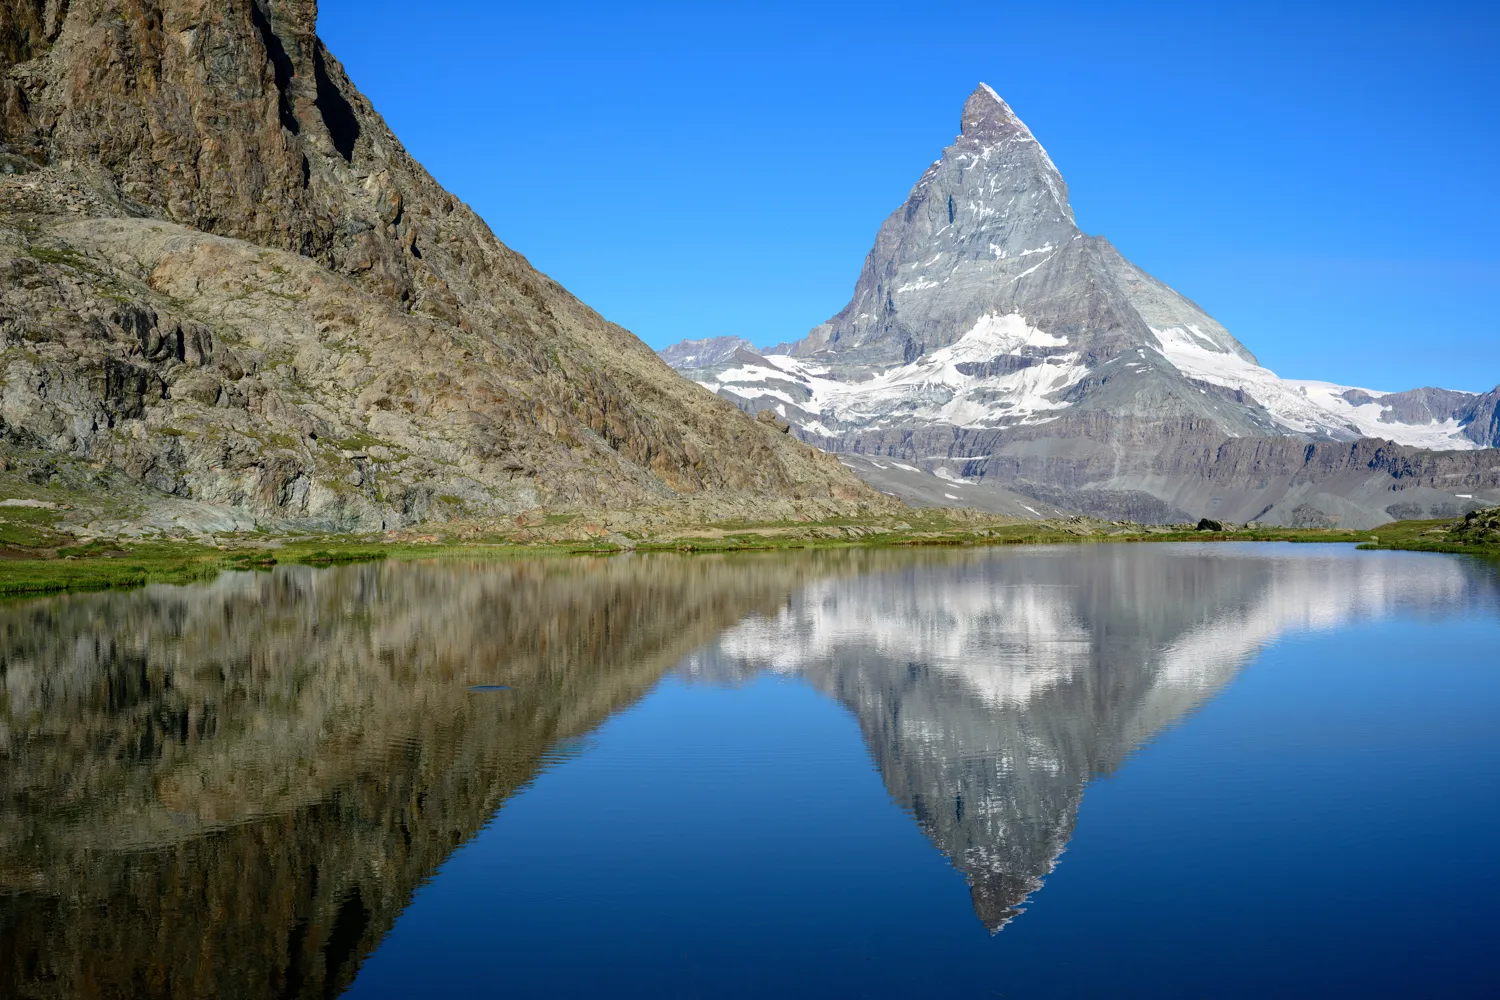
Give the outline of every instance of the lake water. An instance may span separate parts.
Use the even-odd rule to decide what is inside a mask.
[[[1160,544],[968,550],[386,564],[227,575],[207,585],[0,603],[0,995],[8,997],[1192,997],[1493,995],[1500,972],[1500,571],[1481,560],[1314,545]]]

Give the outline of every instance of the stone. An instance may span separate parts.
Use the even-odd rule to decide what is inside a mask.
[[[1486,509],[1470,511],[1459,521],[1450,527],[1448,534],[1448,540],[1463,544],[1492,546],[1500,545],[1500,506]]]
[[[958,136],[922,174],[904,202],[882,225],[845,308],[799,341],[760,351],[702,340],[662,351],[679,370],[751,412],[775,406],[804,439],[840,454],[871,483],[924,506],[960,502],[1045,515],[1034,500],[1103,518],[1189,525],[1202,516],[1283,524],[1370,526],[1386,522],[1391,500],[1438,510],[1459,491],[1500,501],[1500,462],[1476,449],[1500,446],[1500,388],[1483,395],[1429,388],[1389,394],[1329,386],[1314,393],[1261,367],[1250,351],[1196,304],[1134,265],[1105,238],[1086,233],[1076,222],[1064,179],[1034,134],[993,90],[981,84],[964,103]],[[1425,482],[1404,474],[1406,465],[1432,470]],[[890,463],[912,470],[897,482]]]
[[[680,378],[634,335],[602,318],[495,238],[484,222],[413,160],[315,33],[317,6],[312,0],[71,0],[0,0],[0,154],[29,166],[0,178],[0,450],[42,450],[62,462],[105,468],[161,493],[284,527],[385,531],[452,515],[442,496],[462,497],[469,516],[499,518],[538,508],[643,506],[690,496],[703,509],[737,509],[813,498],[868,511],[896,507],[829,456],[792,437],[769,433],[733,405]]]

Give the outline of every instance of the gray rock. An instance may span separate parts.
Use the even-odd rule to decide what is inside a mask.
[[[0,453],[46,452],[61,462],[102,466],[166,497],[217,507],[219,520],[331,529],[399,528],[421,521],[502,519],[539,506],[637,507],[688,497],[725,509],[829,499],[881,510],[891,505],[828,456],[754,421],[678,376],[631,333],[608,322],[532,267],[412,159],[316,35],[315,0],[258,0],[238,3],[3,0],[0,4],[0,152],[13,170],[0,176]]]
[[[1499,391],[1483,396],[1432,388],[1394,394],[1285,380],[1259,366],[1253,354],[1200,307],[1130,263],[1112,244],[1077,227],[1064,181],[1038,140],[994,92],[982,84],[965,102],[959,136],[923,174],[902,206],[883,223],[846,307],[803,339],[753,356],[739,355],[677,363],[678,370],[749,411],[774,410],[808,441],[846,456],[901,461],[929,474],[944,467],[967,481],[986,483],[1100,516],[1191,523],[1202,517],[1279,523],[1312,517],[1353,527],[1382,522],[1393,491],[1413,488],[1387,471],[1357,473],[1338,458],[1324,479],[1325,463],[1351,445],[1359,455],[1415,447],[1459,452],[1500,444]],[[1449,481],[1406,502],[1439,503],[1471,489],[1491,490],[1493,459],[1454,457]],[[1274,473],[1244,456],[1273,456]]]
[[[748,341],[735,337],[722,336],[697,340],[685,340],[656,353],[673,368],[703,368],[729,361],[741,350],[756,351],[755,346]]]

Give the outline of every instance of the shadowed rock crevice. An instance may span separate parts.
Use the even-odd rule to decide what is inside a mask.
[[[352,162],[355,147],[361,132],[360,125],[353,108],[330,76],[325,61],[323,48],[320,42],[314,51],[314,66],[318,107],[325,125],[336,149],[347,162]]]
[[[275,85],[279,93],[278,108],[282,125],[295,136],[300,132],[300,125],[293,112],[289,90],[295,69],[280,38],[276,36],[262,7],[261,0],[254,0],[250,11],[253,23],[262,40],[273,69]]]

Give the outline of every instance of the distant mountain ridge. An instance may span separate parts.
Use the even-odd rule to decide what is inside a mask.
[[[1106,238],[1084,234],[1075,221],[1065,181],[1035,136],[992,89],[981,83],[964,104],[960,135],[921,176],[905,203],[883,223],[847,306],[801,340],[754,356],[663,351],[678,370],[748,410],[774,409],[812,444],[859,459],[850,463],[868,476],[867,460],[899,459],[971,489],[942,499],[965,503],[997,484],[1100,513],[1291,519],[1326,519],[1353,527],[1389,519],[1371,480],[1332,487],[1337,503],[1316,498],[1303,468],[1288,467],[1285,483],[1240,482],[1198,490],[1208,454],[1231,442],[1288,438],[1321,448],[1375,439],[1394,447],[1463,452],[1500,445],[1496,391],[1482,395],[1429,388],[1390,393],[1277,376],[1200,307],[1130,263]],[[1428,508],[1467,493],[1500,490],[1489,462],[1454,459],[1437,484],[1405,499]],[[892,489],[912,500],[932,500],[918,484]],[[1105,493],[1124,498],[1101,506]]]
[[[670,366],[692,368],[705,367],[733,360],[739,351],[758,353],[757,349],[750,341],[730,336],[721,336],[703,339],[683,341],[657,352]]]

